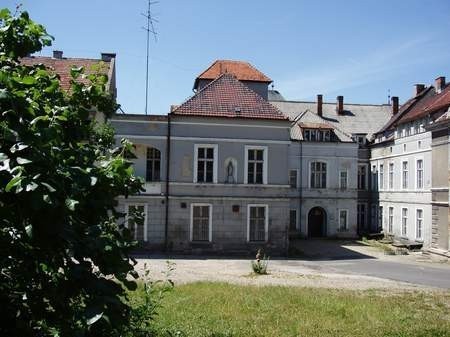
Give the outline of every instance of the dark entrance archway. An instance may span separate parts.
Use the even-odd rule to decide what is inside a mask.
[[[324,209],[320,207],[314,207],[309,211],[308,216],[308,236],[311,237],[325,237],[327,232],[326,227],[327,221],[326,217],[326,213]]]

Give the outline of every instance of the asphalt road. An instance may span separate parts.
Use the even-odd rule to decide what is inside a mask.
[[[450,289],[450,266],[435,267],[422,264],[411,264],[388,261],[384,261],[370,258],[366,259],[339,260],[333,260],[313,261],[303,262],[303,264],[325,272],[332,272],[348,274],[353,274],[370,276],[405,282],[447,289]]]

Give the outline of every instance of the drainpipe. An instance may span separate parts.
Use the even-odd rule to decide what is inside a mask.
[[[302,175],[303,171],[302,162],[302,147],[303,143],[304,142],[300,141],[300,159],[299,157],[300,165],[299,186],[299,218],[300,232],[301,234],[301,230],[302,220],[301,222],[302,216]]]
[[[171,136],[171,113],[168,114],[167,125],[167,130],[166,153],[166,169],[165,204],[165,243],[164,243],[166,253],[168,250],[168,240],[169,208],[169,192],[170,170],[170,158]]]

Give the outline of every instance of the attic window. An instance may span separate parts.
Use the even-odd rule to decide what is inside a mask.
[[[330,130],[310,129],[305,129],[303,132],[304,140],[306,141],[323,142],[327,142],[331,141],[331,132]]]

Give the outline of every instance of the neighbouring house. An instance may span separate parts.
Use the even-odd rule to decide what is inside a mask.
[[[379,218],[385,234],[407,245],[423,245],[423,248],[449,255],[449,215],[449,145],[448,115],[450,104],[450,87],[443,77],[437,77],[434,86],[415,84],[413,96],[399,108],[397,98],[393,98],[394,114],[387,124],[377,133],[371,149],[371,161],[373,176],[377,189],[373,191],[373,206],[379,209]]]
[[[116,79],[115,61],[116,57],[116,53],[101,53],[100,59],[80,58],[68,58],[63,56],[63,51],[55,50],[53,52],[53,57],[39,56],[31,56],[25,57],[20,60],[21,63],[27,65],[32,65],[43,64],[48,69],[59,76],[60,84],[61,88],[66,91],[70,90],[71,82],[71,70],[74,66],[76,68],[83,67],[86,74],[98,73],[103,74],[108,76],[108,81],[106,85],[106,89],[115,99],[117,98]],[[99,122],[105,122],[105,117],[103,114],[96,111],[92,111],[92,117]],[[88,80],[80,77],[76,80],[86,83]]]

